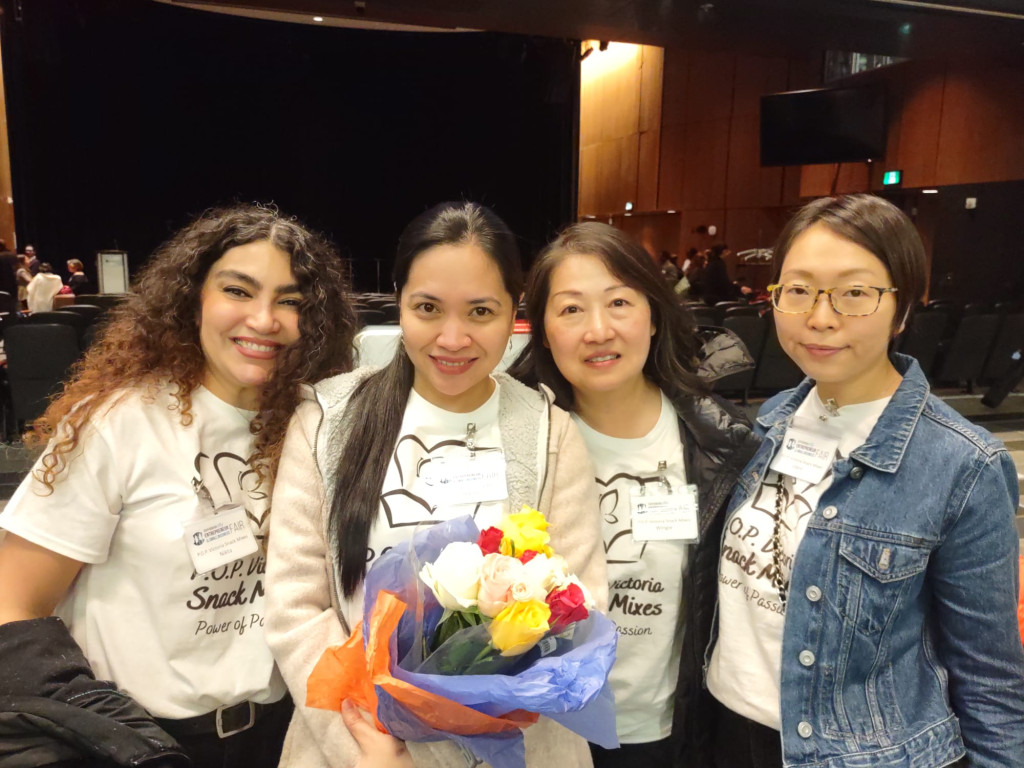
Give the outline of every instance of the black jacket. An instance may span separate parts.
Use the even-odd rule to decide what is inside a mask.
[[[674,401],[684,448],[686,480],[697,484],[700,540],[690,551],[683,587],[684,632],[681,661],[675,695],[672,737],[674,764],[687,768],[705,768],[712,765],[710,750],[713,727],[710,696],[702,681],[703,653],[709,641],[716,596],[719,551],[725,509],[739,474],[756,451],[760,442],[742,412],[734,405],[714,395],[686,397]],[[705,335],[701,377],[708,382],[744,370],[753,363],[734,335],[717,329]]]
[[[190,762],[177,743],[154,723],[148,712],[109,682],[96,680],[84,655],[60,619],[50,617],[0,624],[0,767],[5,768],[35,768],[39,766],[60,766],[64,768],[111,768],[118,766],[157,768],[188,768]]]

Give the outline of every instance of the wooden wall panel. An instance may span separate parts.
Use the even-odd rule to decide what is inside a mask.
[[[838,165],[838,178],[837,174],[837,164],[806,165],[801,167],[800,196],[804,198],[818,197],[833,194],[844,194],[866,192],[871,190],[869,163],[843,163]]]
[[[700,52],[692,55],[686,81],[686,92],[685,97],[688,107],[684,120],[688,123],[727,119],[731,116],[737,55],[730,53],[716,53]]]
[[[653,209],[657,206],[660,145],[661,95],[664,55],[660,48],[612,43],[606,51],[594,50],[581,65],[580,142],[578,216],[606,216],[623,210],[626,202],[632,202],[637,209]]]
[[[12,251],[21,251],[26,244],[16,244],[14,209],[11,202],[13,195],[6,107],[2,68],[0,68],[0,238],[4,239],[8,249]]]
[[[764,95],[787,90],[788,72],[788,60],[782,59],[739,55],[737,59],[732,111],[733,117],[744,116],[759,117],[760,99]]]
[[[614,225],[636,238],[657,262],[662,252],[677,254],[679,240],[680,218],[678,214],[644,214],[629,216],[622,215],[614,217]]]
[[[657,207],[661,210],[678,209],[683,208],[683,190],[686,177],[685,156],[685,126],[680,123],[664,123],[662,127],[659,160],[658,193]]]
[[[662,126],[677,125],[685,123],[691,107],[686,100],[691,54],[680,49],[668,49],[664,51],[663,70],[662,109]]]
[[[947,70],[937,157],[936,183],[942,185],[1013,180],[1024,178],[1024,142],[1021,138],[1024,126],[1024,62],[1015,68],[993,62],[959,64]]]
[[[701,250],[708,248],[717,243],[723,241],[725,225],[725,209],[715,210],[684,210],[680,212],[680,225],[679,254],[685,254],[688,249],[692,247]],[[696,231],[699,227],[706,227],[713,224],[717,230],[716,235],[701,234]]]
[[[637,131],[640,97],[641,65],[642,59],[640,46],[628,46],[624,44],[612,44],[608,51],[602,52],[596,50],[581,63],[580,132],[580,147],[619,138]]]
[[[727,207],[779,206],[782,200],[783,169],[779,167],[761,167],[759,150],[760,138],[760,128],[759,115],[735,116],[731,122],[728,164],[727,195]]]
[[[928,62],[923,65],[908,65],[898,78],[894,79],[890,96],[899,103],[891,118],[896,125],[897,137],[895,148],[891,138],[886,167],[903,170],[902,186],[906,189],[935,185],[938,152],[940,121],[943,109],[943,96],[945,81],[945,67],[938,68],[935,63]]]
[[[641,46],[640,94],[638,129],[642,132],[660,129],[662,109],[662,98],[664,67],[664,50],[658,47],[650,46]]]
[[[685,169],[682,208],[687,209],[715,209],[724,208],[728,164],[729,134],[730,122],[728,118],[707,121],[687,123],[685,127],[683,152]]]
[[[660,138],[661,133],[659,129],[654,129],[639,134],[638,179],[635,206],[638,211],[654,211],[659,209],[658,205]]]

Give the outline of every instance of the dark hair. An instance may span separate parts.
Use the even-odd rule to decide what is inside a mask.
[[[856,194],[821,198],[806,205],[790,220],[781,233],[774,249],[772,283],[777,283],[781,274],[785,258],[797,237],[819,222],[837,235],[858,245],[876,256],[885,266],[897,291],[896,295],[897,307],[893,322],[893,331],[899,327],[913,307],[923,298],[927,285],[927,264],[923,245],[915,225],[899,208],[884,199],[868,194]]]
[[[379,512],[381,489],[399,432],[414,376],[413,365],[401,344],[393,359],[385,368],[370,375],[356,388],[346,406],[345,417],[350,425],[339,462],[330,511],[329,528],[341,567],[341,584],[345,597],[353,595],[366,573],[366,553],[370,532]],[[494,261],[500,272],[504,287],[512,298],[511,309],[513,313],[523,289],[523,275],[515,236],[497,215],[479,204],[450,202],[435,206],[417,217],[405,228],[399,240],[393,274],[396,294],[400,297],[415,259],[430,248],[441,245],[476,245]]]
[[[283,352],[272,375],[260,390],[260,410],[251,425],[256,447],[253,464],[261,477],[274,475],[288,421],[299,400],[298,385],[351,369],[355,316],[347,299],[343,265],[331,243],[281,214],[273,207],[240,205],[207,211],[161,246],[133,284],[133,294],[112,312],[112,317],[77,366],[66,388],[34,425],[37,434],[48,438],[61,423],[60,435],[45,453],[36,477],[50,488],[74,451],[82,430],[100,406],[111,401],[112,393],[131,387],[143,387],[154,393],[161,385],[172,385],[182,425],[191,424],[191,394],[203,379],[205,360],[200,344],[198,321],[202,287],[210,268],[229,248],[264,240],[290,255],[290,265],[302,297],[299,312],[300,338]]]
[[[544,383],[554,391],[557,404],[570,411],[574,406],[573,388],[559,370],[545,341],[545,314],[554,269],[569,255],[591,255],[599,258],[610,272],[630,287],[641,292],[649,303],[655,332],[643,371],[645,377],[672,398],[701,393],[706,390],[696,373],[700,343],[696,335],[696,325],[693,317],[661,275],[649,254],[636,240],[620,230],[601,222],[585,222],[568,226],[541,252],[530,271],[526,291],[526,311],[532,331],[529,343],[510,370],[511,374],[530,384]]]
[[[42,262],[39,266],[39,272],[44,273],[53,273],[52,265],[47,262]]]

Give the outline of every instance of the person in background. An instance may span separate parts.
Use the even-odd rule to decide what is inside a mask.
[[[28,257],[23,254],[18,254],[16,258],[18,263],[16,270],[17,294],[20,305],[22,309],[27,309],[27,287],[32,279],[32,275],[28,267]]]
[[[52,266],[45,262],[39,265],[39,271],[32,279],[26,289],[26,298],[29,312],[52,311],[54,299],[64,286],[59,276],[52,273]]]
[[[8,249],[5,241],[0,238],[0,290],[9,294],[12,298],[17,299],[19,291],[19,283],[17,273],[19,266],[18,257]]]
[[[88,278],[84,273],[84,265],[79,259],[69,259],[66,264],[70,276],[67,284],[73,294],[81,295],[89,293],[89,282]]]
[[[516,238],[497,214],[475,203],[443,203],[416,217],[401,234],[393,272],[403,337],[392,361],[382,369],[362,368],[307,389],[289,430],[274,495],[274,507],[289,511],[272,519],[268,565],[268,638],[297,705],[280,765],[307,768],[380,765],[467,766],[466,757],[453,742],[405,743],[373,729],[354,708],[338,712],[304,706],[308,676],[324,651],[345,641],[361,622],[364,575],[383,551],[411,537],[415,527],[471,514],[481,529],[500,523],[503,513],[519,511],[524,503],[544,513],[550,523],[551,543],[604,609],[607,591],[598,512],[586,450],[568,415],[540,393],[495,370],[508,346],[523,282]],[[437,484],[425,482],[418,468],[440,457],[453,470],[484,448],[504,470],[507,483],[475,501],[446,498]],[[585,768],[591,761],[585,740],[543,717],[524,732],[527,764]]]
[[[292,708],[264,637],[264,551],[270,516],[270,490],[288,419],[298,400],[298,385],[350,368],[355,318],[346,298],[343,264],[330,243],[268,207],[242,205],[206,212],[160,247],[76,368],[65,389],[35,424],[36,433],[50,438],[47,448],[0,515],[5,534],[0,556],[0,697],[21,707],[23,738],[0,737],[0,765],[137,765],[150,758],[165,766],[190,764],[195,768],[274,768]]]
[[[619,230],[597,221],[569,226],[542,252],[531,269],[527,287],[527,314],[533,329],[529,345],[511,370],[525,382],[544,384],[556,393],[556,404],[571,411],[596,470],[592,491],[601,508],[609,579],[609,615],[619,627],[617,657],[610,678],[616,701],[619,749],[609,750],[591,744],[595,767],[707,766],[708,705],[701,684],[702,652],[708,640],[715,595],[715,573],[724,509],[734,482],[759,443],[743,417],[728,403],[709,393],[698,366],[702,346],[692,316],[684,309],[640,244]],[[737,343],[729,343],[707,362],[711,368],[750,361]],[[643,520],[644,504],[662,504],[664,528],[654,529]]]
[[[662,251],[660,259],[660,269],[664,279],[673,287],[683,275],[679,268],[673,255],[667,251]]]
[[[893,204],[868,194],[817,199],[800,210],[779,235],[770,290],[780,345],[808,377],[799,387],[776,395],[762,406],[754,426],[765,442],[742,473],[726,520],[718,577],[717,637],[708,650],[707,684],[719,711],[714,757],[718,766],[745,768],[789,765],[868,766],[875,768],[1007,768],[1024,764],[1024,653],[1016,627],[1018,540],[1014,519],[1018,504],[1018,474],[1004,445],[933,396],[916,360],[892,352],[893,341],[926,289],[927,264],[921,240],[911,220]]]
[[[30,244],[25,247],[24,256],[26,257],[29,271],[33,277],[39,272],[41,263],[38,258],[33,245]]]
[[[701,292],[701,297],[708,305],[713,306],[719,302],[736,300],[740,295],[740,291],[730,279],[726,262],[723,258],[731,253],[725,244],[717,244],[711,248],[708,254],[706,266],[700,278]]]

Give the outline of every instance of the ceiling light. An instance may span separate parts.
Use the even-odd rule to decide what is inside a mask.
[[[319,23],[324,21],[324,18],[321,16],[314,16],[312,21]]]
[[[937,189],[923,189],[922,192],[924,194],[938,194],[939,190]]]

